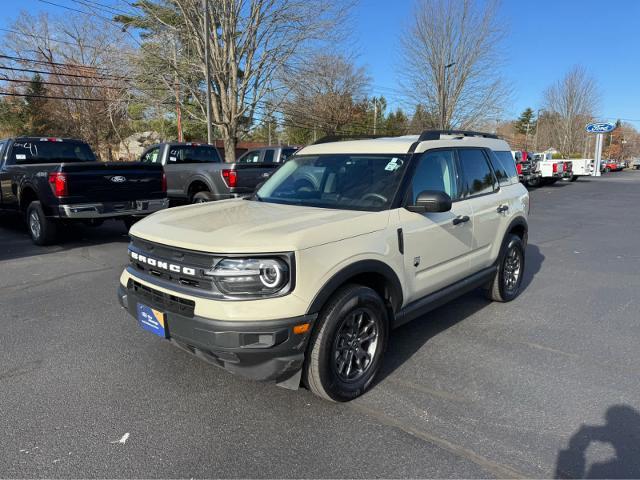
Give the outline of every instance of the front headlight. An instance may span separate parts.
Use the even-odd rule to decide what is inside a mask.
[[[273,258],[227,258],[220,261],[207,275],[211,275],[216,286],[224,295],[241,297],[252,296],[273,296],[283,291],[290,284],[290,270],[288,265],[283,259]]]

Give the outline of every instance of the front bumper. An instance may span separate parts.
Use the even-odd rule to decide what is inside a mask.
[[[135,317],[137,303],[141,303],[165,313],[165,328],[168,339],[176,346],[206,361],[229,371],[254,380],[284,382],[296,375],[302,368],[306,348],[317,314],[285,319],[257,321],[229,321],[212,319],[195,316],[188,303],[178,298],[150,288],[129,280],[127,287],[120,285],[118,291],[119,304]],[[293,326],[310,322],[310,328],[304,334],[293,334]]]
[[[58,210],[58,217],[65,219],[99,219],[128,216],[144,216],[166,208],[170,205],[167,198],[162,199],[141,200],[118,202],[88,203],[59,205]]]

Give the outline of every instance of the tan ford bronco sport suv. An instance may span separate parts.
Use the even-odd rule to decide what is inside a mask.
[[[425,131],[421,135],[313,144],[302,149],[274,173],[252,197],[181,207],[159,212],[135,224],[130,231],[129,264],[120,279],[119,301],[144,328],[209,362],[249,378],[274,381],[283,386],[296,389],[301,382],[319,396],[334,401],[346,401],[364,393],[378,373],[391,330],[468,291],[483,286],[492,300],[509,301],[518,295],[523,276],[527,238],[528,191],[520,184],[508,143],[491,134],[463,131]]]

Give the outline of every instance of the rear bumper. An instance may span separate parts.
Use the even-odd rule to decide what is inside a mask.
[[[170,205],[167,198],[162,199],[140,200],[117,202],[91,203],[59,205],[58,210],[58,217],[65,219],[98,219],[128,216],[144,216],[166,208]]]
[[[119,304],[135,317],[137,303],[141,303],[166,313],[165,327],[168,340],[181,349],[226,370],[254,380],[284,382],[294,376],[301,370],[304,360],[304,355],[312,329],[303,334],[293,334],[293,326],[309,322],[312,327],[317,315],[308,315],[285,319],[258,321],[230,321],[205,318],[190,314],[182,305],[178,308],[171,307],[171,297],[158,291],[137,290],[131,283],[126,288],[121,284],[118,289]]]

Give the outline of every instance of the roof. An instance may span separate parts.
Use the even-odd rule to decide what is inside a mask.
[[[345,153],[350,154],[364,153],[397,154],[405,154],[409,152],[411,146],[419,140],[418,134],[394,137],[383,137],[372,139],[343,141],[317,144],[310,145],[301,149],[298,154],[302,155],[313,154]],[[509,145],[502,139],[474,136],[448,135],[442,134],[438,140],[424,140],[417,145],[415,152],[422,152],[432,148],[460,147],[474,147],[488,148],[499,151],[510,151]]]

